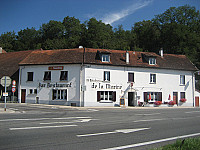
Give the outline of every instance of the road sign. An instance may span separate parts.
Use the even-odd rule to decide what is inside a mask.
[[[10,86],[11,82],[11,78],[8,76],[3,76],[1,79],[1,84],[4,88],[5,87],[5,83],[6,83],[6,87]]]
[[[16,89],[15,87],[12,87],[12,91],[13,93],[17,90]]]
[[[8,95],[7,91],[6,94],[4,91],[3,96],[8,96]]]
[[[16,81],[14,79],[12,82],[12,86],[15,87],[16,87]]]

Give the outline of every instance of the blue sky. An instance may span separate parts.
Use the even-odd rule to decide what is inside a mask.
[[[200,10],[200,0],[0,0],[0,34],[12,31],[18,32],[24,29],[33,27],[37,29],[44,23],[48,23],[50,20],[63,21],[64,17],[68,16],[78,18],[82,23],[94,17],[98,20],[101,20],[105,23],[109,23],[115,28],[122,24],[125,30],[130,30],[134,23],[140,21],[153,19],[155,15],[161,14],[167,9],[171,7],[175,7],[182,6],[186,4],[197,7],[196,9]]]

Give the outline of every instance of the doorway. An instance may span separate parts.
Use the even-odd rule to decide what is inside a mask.
[[[136,106],[137,104],[136,96],[136,92],[128,92],[128,106]]]
[[[195,107],[199,107],[199,97],[195,97]]]
[[[178,106],[178,92],[173,92],[173,100],[174,104],[177,104]]]
[[[21,89],[21,103],[25,103],[26,99],[26,89]]]

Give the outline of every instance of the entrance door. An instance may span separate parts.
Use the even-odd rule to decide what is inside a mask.
[[[128,92],[128,106],[136,106],[137,105],[136,96],[136,92]]]
[[[199,97],[195,97],[195,107],[199,107]]]
[[[173,102],[176,104],[178,104],[178,92],[173,92]]]
[[[21,92],[21,103],[25,103],[26,93],[26,89],[22,89]]]

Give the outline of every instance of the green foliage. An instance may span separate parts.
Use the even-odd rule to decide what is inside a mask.
[[[174,144],[170,144],[159,148],[155,148],[154,150],[200,150],[200,138],[188,138],[190,139],[181,140],[177,140]]]

